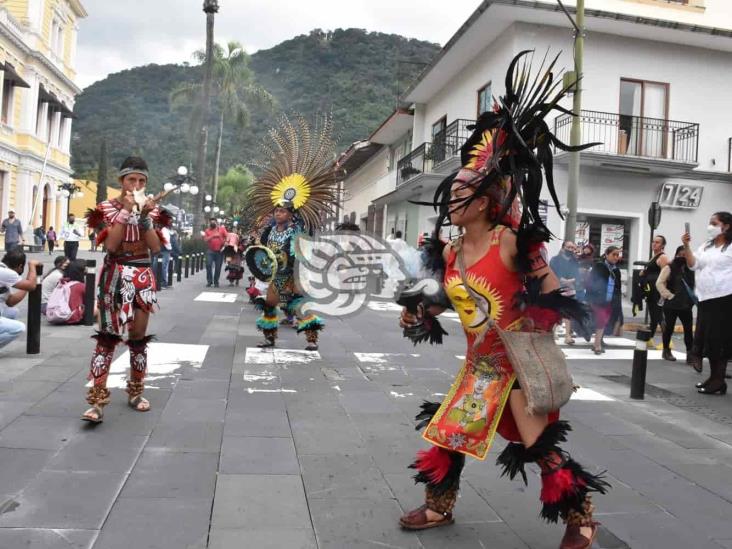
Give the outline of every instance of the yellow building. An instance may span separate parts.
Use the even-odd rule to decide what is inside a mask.
[[[71,128],[75,98],[81,91],[75,83],[75,58],[79,20],[88,14],[79,0],[0,0],[0,131],[0,213],[3,219],[9,209],[13,209],[27,231],[40,225],[60,227],[67,214],[67,201],[58,188],[60,184],[71,182],[70,153]]]

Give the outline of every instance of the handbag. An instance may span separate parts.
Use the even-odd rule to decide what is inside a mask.
[[[564,354],[556,343],[553,333],[532,331],[509,331],[501,329],[492,318],[482,302],[469,285],[466,277],[461,242],[459,240],[456,247],[459,271],[466,290],[487,320],[485,329],[475,340],[474,346],[478,346],[492,328],[496,331],[504,346],[527,402],[526,412],[530,415],[537,414],[541,415],[558,410],[569,401],[575,389]]]

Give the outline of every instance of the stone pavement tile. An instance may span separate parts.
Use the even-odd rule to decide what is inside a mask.
[[[42,399],[53,391],[58,388],[60,382],[45,380],[20,380],[17,378],[13,380],[0,383],[0,401],[16,401],[35,402]]]
[[[6,495],[9,495],[19,491],[34,478],[38,475],[50,458],[54,455],[54,451],[42,450],[35,450],[12,448],[0,448],[0,498]]]
[[[462,483],[454,513],[456,518],[461,524],[489,522],[487,523],[502,522],[500,518],[485,500],[467,483]],[[385,476],[403,511],[408,511],[424,504],[424,485],[415,484],[413,477],[414,473],[412,470],[405,470],[403,474],[389,474]]]
[[[529,549],[529,546],[524,543],[519,536],[504,523],[466,523],[457,517],[455,525],[420,532],[418,536],[425,549],[474,549],[483,547],[497,549]]]
[[[162,414],[161,421],[165,423],[172,423],[182,421],[193,420],[199,422],[208,422],[223,421],[225,416],[226,402],[224,398],[218,399],[205,399],[195,398],[185,395],[180,395],[174,391],[173,395],[168,401]]]
[[[169,499],[121,498],[116,501],[94,547],[100,549],[205,549],[208,534],[211,503],[210,499],[191,499],[175,498]]]
[[[94,530],[101,528],[107,514],[124,482],[126,475],[122,473],[93,472],[43,471],[19,494],[13,498],[19,505],[14,511],[0,515],[0,527],[80,529]]]
[[[286,404],[281,393],[259,393],[251,394],[244,391],[232,388],[229,393],[227,408],[227,412],[239,412],[243,413],[263,411],[272,411],[285,413],[286,408]]]
[[[371,455],[378,468],[386,475],[391,474],[399,474],[408,473],[412,470],[407,467],[414,462],[417,452],[422,449],[426,449],[429,446],[417,435],[404,440],[400,443],[396,443],[386,446],[382,444],[374,443],[366,444],[366,453]]]
[[[175,395],[178,397],[218,400],[227,398],[229,387],[228,379],[224,380],[200,379],[189,380],[182,376],[175,386]]]
[[[346,455],[342,454],[320,455],[306,455],[300,454],[299,458],[303,479],[308,500],[327,498],[362,498],[378,500],[392,498],[393,494],[380,471],[376,467],[370,456],[366,455]]]
[[[74,363],[65,365],[49,365],[43,364],[34,366],[16,377],[15,380],[20,381],[48,381],[60,383],[64,382],[71,378],[79,371],[85,367],[76,361]]]
[[[254,525],[263,530],[283,528],[283,517],[286,517],[285,525],[289,529],[311,529],[310,515],[307,504],[300,475],[232,475],[220,474],[218,478],[212,518],[212,530],[229,529],[248,529]]]
[[[634,516],[624,515],[602,517],[603,525],[634,549],[719,549],[723,547],[713,541],[700,530],[691,529],[677,518],[666,513],[659,512]]]
[[[381,391],[343,391],[338,394],[341,404],[349,414],[389,414],[398,413],[399,410],[394,403],[394,401]]]
[[[287,528],[257,529],[253,526],[245,529],[211,529],[208,549],[236,549],[246,547],[250,547],[258,549],[318,549],[312,529],[291,529]]]
[[[43,362],[44,358],[24,358],[20,356],[10,356],[0,355],[0,359],[3,363],[0,372],[0,382],[3,382],[11,380],[34,366]]]
[[[219,453],[223,428],[223,421],[208,422],[188,421],[175,421],[171,422],[159,423],[155,428],[148,443],[146,448],[164,448],[184,452],[212,452]]]
[[[119,497],[140,498],[156,498],[209,499],[213,497],[219,460],[219,455],[210,453],[184,453],[160,449],[147,449],[141,454]]]
[[[46,465],[46,470],[57,471],[76,471],[119,472],[125,473],[130,472],[148,438],[143,435],[135,435],[108,430],[97,432],[90,432],[83,436],[76,437],[60,450]]]
[[[28,549],[91,549],[98,534],[96,530],[43,529],[37,528],[0,528],[0,547],[11,549],[21,548]]]
[[[79,422],[71,422],[66,418],[43,417],[37,416],[23,416],[19,417],[0,432],[0,447],[11,448],[20,448],[50,450],[57,450],[64,446],[70,439],[79,434]]]
[[[221,452],[220,472],[224,474],[255,474],[278,475],[296,475],[301,473],[292,438],[254,437],[224,437]]]
[[[290,413],[290,422],[296,448],[298,454],[329,454],[333,453],[348,454],[366,454],[366,448],[356,428],[342,412],[338,415],[330,415],[324,418],[316,419],[296,419]]]
[[[717,495],[721,498],[727,501],[732,501],[732,467],[721,464],[710,465],[698,464],[686,464],[674,466],[674,471],[690,481]]]
[[[732,549],[732,539],[717,539],[713,541],[722,547],[726,549]]]
[[[34,404],[30,402],[12,401],[0,401],[0,430],[3,429],[14,421],[23,414]]]
[[[226,415],[224,430],[224,437],[292,437],[288,415],[284,410],[280,411],[262,410],[243,412],[236,412],[228,409]]]
[[[337,499],[315,499],[310,501],[310,508],[319,549],[354,549],[380,547],[397,547],[401,549],[421,548],[422,544],[414,533],[401,530],[398,525],[398,518],[402,513],[394,498],[377,501],[366,499],[353,499],[339,498]]]

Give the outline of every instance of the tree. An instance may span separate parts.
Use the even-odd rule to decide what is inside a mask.
[[[213,97],[218,113],[218,134],[213,175],[213,200],[217,201],[222,145],[226,120],[231,120],[240,131],[249,124],[250,105],[271,110],[275,103],[274,98],[263,88],[256,83],[254,74],[249,67],[250,58],[239,42],[229,41],[225,48],[218,44],[213,47]],[[171,100],[174,106],[190,105],[202,92],[200,83],[189,83],[178,86],[171,95]],[[196,51],[193,56],[197,61],[204,62],[207,54],[203,51]],[[194,108],[193,113],[194,118],[203,115]]]
[[[101,142],[100,149],[99,168],[98,166],[97,182],[96,203],[98,204],[106,200],[107,200],[107,186],[108,164],[107,143],[106,138],[103,138]]]
[[[220,178],[219,185],[218,205],[225,205],[224,209],[233,214],[241,212],[246,206],[248,202],[248,192],[254,180],[254,176],[246,166],[238,165],[229,169],[225,175]]]

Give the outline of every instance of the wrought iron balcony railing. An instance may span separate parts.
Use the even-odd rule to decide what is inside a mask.
[[[433,154],[434,148],[432,143],[425,142],[398,161],[397,166],[397,186],[401,185],[415,176],[424,173],[431,171],[433,163]]]
[[[475,124],[475,120],[461,119],[457,119],[453,121],[443,130],[434,135],[432,143],[433,147],[433,160],[435,165],[459,155],[460,148],[472,133],[467,128],[468,125]]]
[[[583,143],[596,142],[602,143],[590,149],[589,151],[618,155],[625,155],[656,159],[673,160],[688,163],[696,163],[698,158],[699,123],[695,123],[661,119],[641,117],[594,111],[582,110],[580,117]],[[555,134],[562,142],[569,143],[572,116],[562,115],[555,119]]]

